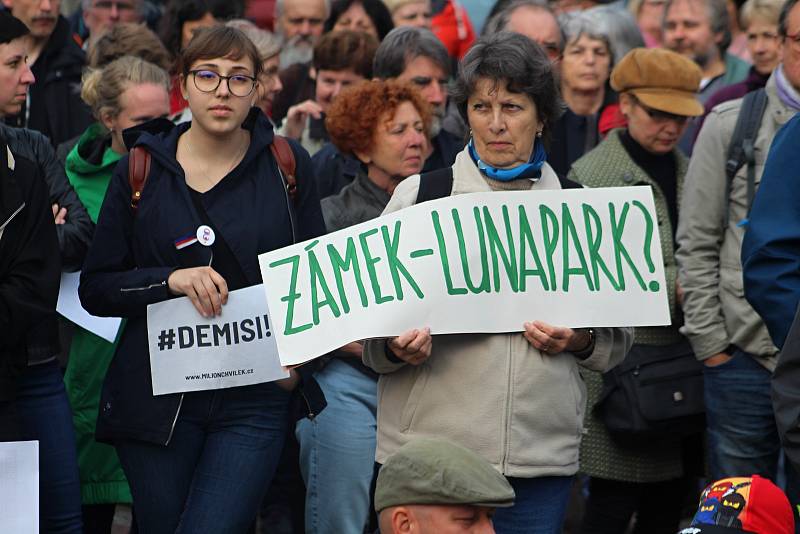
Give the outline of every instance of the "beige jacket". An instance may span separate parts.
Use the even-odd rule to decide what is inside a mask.
[[[531,478],[540,476],[571,475],[576,473],[586,405],[586,390],[578,369],[579,364],[595,370],[606,370],[622,361],[632,342],[632,330],[623,328],[599,328],[595,330],[596,346],[592,356],[580,362],[570,354],[544,355],[532,347],[520,333],[496,334],[434,335],[431,357],[421,366],[393,363],[385,356],[386,340],[368,340],[364,348],[364,363],[381,374],[378,387],[378,428],[377,461],[383,463],[387,457],[412,438],[423,436],[446,437],[482,455],[506,476]],[[492,191],[465,150],[455,159],[453,194]],[[415,204],[420,178],[413,175],[399,185],[385,211],[389,213]],[[532,190],[560,189],[560,182],[552,169],[545,164],[541,179],[532,186]]]
[[[741,260],[741,247],[746,227],[738,225],[747,215],[747,165],[741,167],[731,184],[730,195],[726,197],[727,180],[725,169],[728,149],[743,100],[737,99],[717,106],[710,112],[697,139],[685,180],[676,238],[678,246],[676,257],[679,269],[679,280],[684,291],[685,326],[680,331],[690,339],[697,358],[703,360],[726,350],[730,344],[759,357],[759,362],[771,371],[775,369],[777,349],[773,344],[763,322],[744,297]],[[793,116],[793,112],[779,101],[773,74],[766,86],[768,102],[755,144],[756,167],[755,182],[759,184],[770,145],[777,130]]]

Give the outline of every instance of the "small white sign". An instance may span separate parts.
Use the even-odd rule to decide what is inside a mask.
[[[0,503],[2,503],[2,512],[0,512],[0,532],[20,534],[39,534],[39,472],[38,455],[39,445],[38,441],[24,441],[22,442],[0,442]]]
[[[80,272],[62,273],[56,310],[59,314],[81,327],[95,334],[111,343],[115,342],[121,323],[121,318],[113,317],[97,317],[89,314],[81,305],[78,294]]]
[[[153,395],[225,388],[263,383],[289,377],[288,372],[281,366],[268,312],[263,285],[257,285],[231,292],[220,316],[207,319],[201,316],[187,296],[147,306],[148,338],[153,389]]]

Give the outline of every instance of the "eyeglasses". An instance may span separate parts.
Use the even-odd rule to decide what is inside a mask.
[[[681,125],[685,123],[689,118],[688,116],[680,115],[662,111],[651,108],[641,103],[639,99],[631,95],[636,105],[637,105],[655,122],[659,124],[663,124],[670,121],[675,122]]]
[[[785,37],[791,41],[791,43],[795,50],[800,50],[800,31],[797,32],[793,34],[789,34],[787,33]]]
[[[193,70],[188,72],[193,75],[194,86],[200,91],[206,93],[211,93],[216,91],[223,79],[226,81],[229,92],[235,96],[240,97],[245,97],[251,94],[256,84],[256,78],[242,74],[233,74],[228,76],[224,76],[209,70]]]

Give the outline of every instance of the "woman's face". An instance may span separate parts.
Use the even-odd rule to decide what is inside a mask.
[[[350,7],[341,14],[334,25],[333,31],[344,30],[350,30],[368,33],[378,38],[378,32],[372,20],[366,12],[363,6],[360,2],[354,2]]]
[[[197,30],[204,28],[211,27],[217,24],[218,22],[211,13],[206,13],[199,19],[185,22],[181,29],[181,50],[185,49]]]
[[[192,64],[189,74],[181,80],[181,88],[183,96],[188,102],[193,116],[192,127],[198,126],[210,135],[227,135],[239,129],[258,97],[257,83],[254,77],[254,68],[251,58],[244,56],[236,60],[225,58],[201,59]],[[218,76],[233,77],[226,81]],[[236,94],[229,89],[233,87]]]
[[[747,39],[747,47],[752,58],[753,64],[757,72],[765,75],[771,73],[781,61],[783,46],[782,41],[778,33],[778,25],[754,18],[749,25],[746,31]]]
[[[568,43],[564,51],[561,63],[561,82],[563,87],[579,91],[591,91],[601,89],[609,78],[610,73],[611,57],[608,49],[604,41],[591,38],[582,34],[578,39]]]
[[[119,111],[116,116],[105,114],[100,118],[106,128],[110,130],[112,135],[112,149],[121,154],[127,153],[122,137],[122,131],[156,118],[168,116],[170,109],[169,94],[166,88],[162,85],[151,83],[144,83],[129,86],[119,97]]]
[[[283,87],[279,75],[279,53],[263,61],[262,71],[259,77],[258,94],[258,99],[257,104],[266,114],[270,114],[275,97],[279,94]]]
[[[674,149],[686,129],[688,122],[688,117],[671,114],[652,109],[643,104],[633,95],[625,93],[620,96],[620,108],[628,123],[628,130],[632,138],[643,148],[650,153],[660,155],[668,153]]]
[[[544,125],[539,117],[536,105],[527,94],[508,92],[506,81],[497,82],[487,78],[482,78],[475,84],[475,89],[467,100],[467,115],[475,148],[481,160],[488,165],[497,168],[512,168],[528,162],[533,152],[533,148],[537,133],[542,131]]]
[[[423,0],[405,4],[396,9],[392,15],[392,17],[395,27],[400,27],[407,26],[430,29],[432,24],[432,16],[430,2],[429,0]]]
[[[0,44],[0,117],[18,114],[26,100],[29,87],[35,81],[34,76],[27,62],[28,54],[28,37],[21,37],[4,44]]]
[[[380,182],[385,179],[400,180],[420,172],[424,163],[423,151],[426,143],[424,124],[419,112],[411,102],[406,101],[399,104],[393,112],[388,112],[381,116],[374,132],[372,148],[366,153],[356,153],[357,157],[369,167],[369,176],[374,180]]]

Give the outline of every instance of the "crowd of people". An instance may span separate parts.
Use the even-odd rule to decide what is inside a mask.
[[[497,0],[480,25],[457,0],[169,0],[3,0],[0,21],[0,243],[0,441],[39,441],[39,525],[46,533],[310,533],[329,534],[461,532],[611,534],[800,533],[800,319],[800,206],[792,182],[800,149],[800,7],[797,0],[577,0]],[[438,198],[470,193],[513,193],[646,185],[653,191],[670,319],[664,326],[571,328],[542,317],[520,317],[516,332],[433,335],[426,324],[390,338],[355,340],[271,383],[154,396],[148,345],[147,306],[185,296],[203,318],[221,315],[230,292],[262,283],[257,256]],[[60,276],[81,271],[77,299],[94,316],[123,318],[113,342],[56,314]],[[614,396],[631,370],[657,372],[621,407]],[[646,411],[654,416],[648,428],[619,430],[619,410]],[[217,237],[204,246],[185,240],[206,227]],[[674,411],[690,390],[692,414]]]

